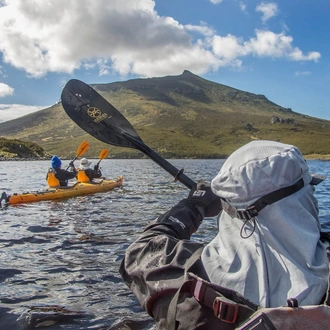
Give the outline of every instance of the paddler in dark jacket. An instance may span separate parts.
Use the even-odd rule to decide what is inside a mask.
[[[97,164],[94,167],[94,169],[90,168],[90,164],[91,166],[92,162],[85,158],[82,158],[79,165],[77,175],[77,180],[80,182],[89,183],[87,182],[92,182],[94,178],[101,178],[102,174]]]
[[[258,324],[258,329],[328,329],[330,322],[330,307],[318,305],[324,301],[329,274],[327,255],[328,240],[323,239],[318,216],[318,204],[314,194],[314,186],[325,179],[311,175],[307,164],[299,150],[294,146],[271,141],[254,141],[235,151],[226,161],[210,185],[200,180],[188,196],[148,226],[141,235],[126,251],[120,270],[122,277],[147,312],[156,322],[158,329],[191,329],[254,329],[252,324]],[[218,234],[207,246],[190,240],[192,234],[196,232],[204,218],[216,216],[222,209],[218,219]]]
[[[68,183],[68,180],[75,178],[77,174],[77,172],[72,161],[69,164],[69,171],[61,168],[62,162],[60,158],[58,156],[54,155],[51,160],[51,167],[48,172],[46,177],[46,181],[47,181],[49,186],[52,187],[67,187]]]

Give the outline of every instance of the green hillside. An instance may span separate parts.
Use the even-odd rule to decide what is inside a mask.
[[[38,159],[49,158],[49,154],[45,153],[44,149],[35,143],[14,139],[10,139],[0,138],[0,159],[14,159],[21,158]]]
[[[137,79],[106,84],[95,84],[91,85],[122,113],[131,123],[146,144],[166,158],[222,158],[227,156],[238,147],[254,139],[269,139],[297,145],[305,155],[330,155],[330,122],[297,113],[288,108],[284,108],[270,101],[264,96],[250,93],[206,80],[185,70],[182,75],[157,78]],[[62,157],[73,157],[76,149],[83,139],[89,142],[91,146],[86,155],[88,157],[97,157],[101,149],[106,148],[111,151],[108,157],[118,158],[143,157],[142,153],[131,149],[109,146],[89,136],[68,117],[59,103],[47,109],[4,123],[0,123],[0,136],[34,142],[40,145],[47,153],[56,154]]]

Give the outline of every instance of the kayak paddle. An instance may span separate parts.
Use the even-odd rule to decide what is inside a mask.
[[[98,168],[101,161],[102,160],[106,158],[109,153],[110,152],[106,149],[102,149],[99,156],[99,160],[97,164],[96,163],[95,167]]]
[[[183,173],[183,169],[179,170],[146,145],[139,136],[133,127],[125,117],[112,105],[93,89],[88,85],[81,81],[76,79],[70,79],[67,83],[62,91],[61,96],[62,105],[67,114],[74,122],[88,133],[103,142],[116,146],[133,148],[142,152],[173,176],[187,187],[191,189],[195,183]]]
[[[76,156],[75,157],[72,161],[72,163],[79,157],[80,157],[87,151],[89,147],[89,143],[87,141],[83,141],[78,148],[76,152]],[[68,171],[68,168],[71,166],[68,166],[67,169]]]

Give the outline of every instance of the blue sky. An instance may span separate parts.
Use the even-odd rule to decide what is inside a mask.
[[[290,0],[268,1],[242,0],[154,0],[0,0],[0,123],[52,105],[59,101],[62,87],[70,79],[75,78],[90,83],[106,83],[134,78],[157,77],[180,74],[186,69],[209,80],[249,92],[265,95],[271,101],[300,113],[329,120],[330,46],[329,0]]]

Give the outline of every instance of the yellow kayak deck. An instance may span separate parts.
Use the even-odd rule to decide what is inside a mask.
[[[49,200],[62,199],[77,196],[92,194],[100,192],[104,192],[109,191],[117,187],[122,186],[123,180],[123,176],[119,176],[116,180],[110,180],[102,179],[98,181],[100,182],[86,183],[77,182],[72,186],[68,187],[54,188],[49,188],[43,191],[30,192],[18,194],[8,195],[6,202],[9,204],[14,204],[31,202]]]

